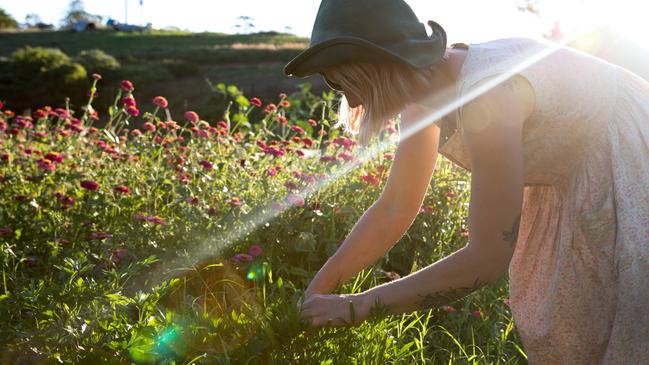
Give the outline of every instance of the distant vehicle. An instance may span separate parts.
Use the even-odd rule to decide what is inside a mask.
[[[104,28],[101,22],[96,21],[80,20],[74,24],[72,28],[75,32],[79,32],[92,31],[102,28]]]
[[[107,21],[106,26],[111,27],[116,31],[133,32],[147,32],[153,30],[152,23],[149,23],[145,26],[136,25],[132,24],[120,23],[112,18]]]

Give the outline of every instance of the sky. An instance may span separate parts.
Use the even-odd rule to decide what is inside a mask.
[[[446,29],[449,43],[457,42],[474,43],[505,37],[539,37],[550,28],[555,20],[560,20],[569,27],[587,26],[604,21],[612,22],[630,36],[649,44],[643,36],[649,33],[643,15],[649,14],[649,6],[646,1],[628,0],[539,0],[542,17],[518,11],[519,0],[450,0],[445,2],[428,0],[406,0],[423,23],[434,19]],[[262,31],[272,30],[289,32],[308,37],[321,0],[182,0],[142,0],[142,7],[139,0],[84,0],[86,11],[124,22],[127,8],[129,23],[140,24],[152,23],[156,29],[172,26],[197,32],[208,31],[235,33],[238,16],[248,16],[254,19],[255,30]],[[36,13],[47,23],[59,24],[69,6],[69,0],[0,0],[0,5],[21,23],[29,13]]]

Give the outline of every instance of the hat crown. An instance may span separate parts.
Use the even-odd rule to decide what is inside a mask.
[[[364,39],[376,44],[389,44],[406,40],[423,40],[428,38],[424,24],[420,23],[417,17],[409,5],[402,0],[323,0],[320,5],[311,36],[311,46],[318,44],[331,39],[343,37],[354,37]]]

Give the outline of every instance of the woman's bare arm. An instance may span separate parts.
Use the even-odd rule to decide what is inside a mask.
[[[380,197],[361,217],[336,253],[329,259],[317,274],[307,289],[305,297],[315,293],[324,294],[331,292],[338,283],[344,283],[364,268],[378,260],[399,240],[411,225],[417,215],[428,188],[437,159],[437,150],[440,130],[436,125],[430,123],[409,138],[400,141],[395,156],[386,185]],[[426,110],[413,106],[402,113],[401,129],[403,134],[404,129],[412,128],[412,123],[426,120]]]
[[[464,296],[481,286],[504,276],[507,272],[517,238],[521,211],[523,191],[522,125],[531,112],[533,95],[528,81],[514,78],[488,92],[465,107],[463,121],[465,142],[470,153],[472,169],[472,189],[469,213],[469,224],[470,240],[468,245],[445,258],[425,268],[398,280],[375,287],[363,293],[360,303],[365,308],[376,305],[386,308],[389,313],[396,314],[442,305]]]

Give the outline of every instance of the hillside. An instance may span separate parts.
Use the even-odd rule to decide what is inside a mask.
[[[216,33],[163,32],[159,31],[148,33],[129,33],[109,31],[78,33],[63,31],[27,32],[0,33],[0,58],[8,58],[13,51],[25,46],[57,48],[73,58],[84,50],[99,49],[115,57],[122,64],[116,74],[104,81],[100,88],[100,105],[111,101],[101,99],[104,94],[111,95],[117,86],[117,82],[123,78],[132,80],[136,85],[136,97],[147,101],[157,95],[168,95],[173,110],[179,113],[183,110],[192,109],[210,114],[211,94],[206,78],[215,83],[222,82],[239,86],[247,96],[274,97],[277,93],[293,91],[297,85],[306,81],[312,84],[316,90],[325,88],[324,84],[318,77],[304,80],[285,77],[282,72],[283,65],[308,46],[308,39],[287,34],[275,33],[261,33],[246,35],[231,35]],[[11,95],[0,95],[0,99],[7,100],[11,106]],[[89,74],[95,71],[87,70]]]

